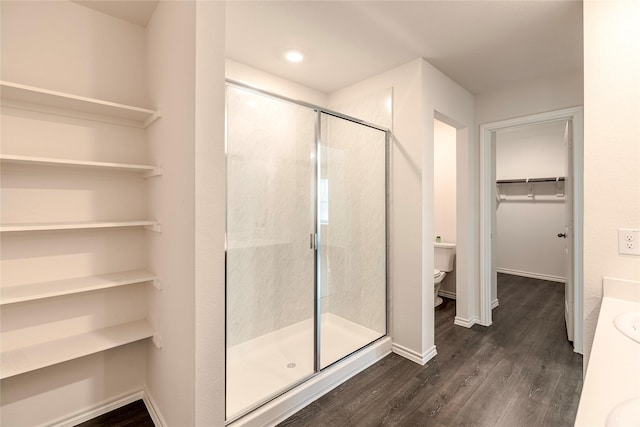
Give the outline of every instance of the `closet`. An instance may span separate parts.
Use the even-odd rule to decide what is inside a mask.
[[[559,121],[507,129],[496,132],[496,201],[497,241],[496,267],[498,272],[561,282],[565,281],[565,241],[557,235],[564,232],[565,222],[565,168],[567,152],[564,143],[565,121]]]
[[[2,96],[3,144],[0,159],[2,166],[2,193],[3,283],[0,289],[0,302],[2,306],[2,379],[10,377],[154,336],[153,329],[146,320],[146,307],[142,284],[159,282],[146,263],[145,230],[160,231],[160,224],[148,218],[146,210],[146,180],[160,173],[153,165],[138,162],[146,146],[144,129],[158,117],[155,111],[3,81],[0,87]],[[130,155],[133,161],[127,161],[127,152],[114,153],[108,139],[125,136],[130,138],[129,144],[138,145]],[[127,251],[127,257],[119,256],[118,251]],[[138,253],[128,252],[130,244]]]

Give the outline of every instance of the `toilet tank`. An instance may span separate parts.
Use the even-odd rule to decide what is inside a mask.
[[[434,268],[445,272],[449,272],[453,271],[454,260],[455,256],[455,251],[456,247],[455,243],[446,243],[434,243]]]

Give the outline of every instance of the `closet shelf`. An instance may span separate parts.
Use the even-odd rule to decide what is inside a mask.
[[[34,87],[6,81],[0,81],[0,91],[4,105],[11,107],[94,120],[130,126],[145,128],[155,121],[159,116],[157,112],[153,110],[97,99]]]
[[[496,184],[513,184],[530,183],[553,182],[564,182],[566,177],[549,177],[547,178],[532,178],[512,179],[508,179],[496,180]]]
[[[560,203],[566,200],[564,196],[544,195],[534,195],[530,196],[524,195],[498,195],[498,201],[501,202],[556,202]]]
[[[38,157],[14,155],[4,154],[0,154],[0,163],[5,164],[32,165],[37,166],[54,166],[80,168],[101,169],[120,171],[140,172],[151,173],[156,172],[156,167],[151,165],[130,164],[122,163],[101,162],[74,160],[51,158]]]
[[[74,359],[110,349],[154,336],[154,331],[147,320],[138,320],[101,329],[86,333],[70,336],[55,338],[49,337],[43,337],[46,341],[36,344],[0,352],[0,363],[2,367],[0,378],[6,378]]]
[[[98,275],[94,276],[73,278],[62,280],[32,283],[21,285],[7,286],[0,288],[0,305],[3,305],[60,296],[97,290],[152,281],[157,280],[155,275],[143,269],[139,269]]]
[[[0,225],[0,232],[15,232],[38,231],[73,230],[107,228],[130,227],[149,227],[154,229],[154,231],[158,231],[159,225],[156,221],[144,220],[134,220],[130,221],[93,222],[74,222],[52,223],[40,223],[6,224]]]

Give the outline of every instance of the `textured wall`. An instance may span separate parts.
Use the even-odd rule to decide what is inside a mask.
[[[315,161],[311,155],[315,150],[315,114],[312,110],[235,88],[229,88],[227,94],[228,122],[228,223],[227,296],[228,345],[231,346],[298,322],[313,316],[313,252],[309,247],[309,233],[314,231],[313,193]],[[328,222],[321,227],[321,260],[322,312],[329,311],[384,334],[386,327],[385,134],[381,131],[323,114],[321,160],[322,176],[328,182]],[[379,102],[364,105],[378,105],[370,115],[380,118],[379,110],[388,111],[389,90],[375,94]]]
[[[227,345],[231,346],[293,324],[313,316],[314,251],[310,250],[309,235],[314,229],[312,189],[315,167],[311,153],[315,151],[315,113],[310,109],[235,88],[227,88],[227,168],[227,219],[228,241],[227,268]]]
[[[435,236],[441,236],[443,242],[456,243],[456,129],[438,120],[434,120],[434,226]]]
[[[617,228],[640,228],[640,129],[640,56],[637,48],[640,44],[640,32],[637,27],[640,16],[640,4],[636,1],[621,1],[617,2],[584,2],[584,79],[585,83],[584,168],[584,351],[586,366],[595,330],[602,297],[602,280],[604,276],[633,280],[640,280],[640,257],[618,254]]]

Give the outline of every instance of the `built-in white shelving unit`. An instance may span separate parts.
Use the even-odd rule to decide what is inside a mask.
[[[146,320],[138,320],[76,335],[57,338],[51,337],[46,337],[39,343],[0,352],[0,361],[2,368],[0,372],[2,379],[92,354],[154,336],[154,330]]]
[[[66,279],[62,280],[49,281],[1,287],[0,292],[0,304],[3,305],[60,296],[109,288],[146,282],[156,282],[156,276],[148,271],[143,269],[138,269],[104,274],[93,276]]]
[[[6,81],[0,81],[0,88],[4,105],[12,107],[63,115],[70,115],[88,119],[108,122],[118,124],[145,128],[159,118],[159,114],[153,110],[86,97],[49,90]]]
[[[38,332],[37,318],[29,328],[5,331],[0,337],[2,343],[0,375],[3,379],[152,337],[158,347],[161,340],[146,319],[122,322],[122,317],[111,319],[107,317],[101,325],[96,325],[94,330],[70,336],[63,330],[59,336]],[[118,292],[110,288],[121,288],[125,296],[130,294],[123,286],[148,283],[161,290],[159,279],[142,264],[137,268],[53,281],[43,272],[30,283],[4,283],[0,288],[0,305],[7,307],[7,315],[19,319],[26,312],[35,313],[29,303],[36,301],[55,313],[66,304],[81,304],[69,297],[80,294],[90,297],[92,291]],[[87,121],[87,128],[100,126],[91,121],[144,129],[159,118],[158,113],[153,110],[39,88],[0,80],[0,91],[3,107],[49,114],[53,117],[64,116]],[[162,171],[154,165],[122,162],[107,162],[24,155],[18,154],[22,133],[21,129],[12,133],[14,140],[14,154],[0,153],[0,164],[41,168],[37,174],[50,173],[45,168],[55,167],[77,171],[125,172],[131,172],[131,179],[161,175]],[[98,230],[121,229],[141,227],[160,233],[161,227],[157,221],[148,219],[130,219],[129,220],[23,223],[5,223],[0,225],[0,232],[7,233],[60,231],[54,235],[42,234],[38,241],[48,243],[72,230],[84,230],[94,234]],[[22,167],[12,182],[11,192],[30,191],[14,183],[27,179],[28,170]],[[35,189],[42,192],[49,188],[57,190],[56,183],[66,182],[52,176],[51,182]],[[146,306],[126,314],[130,320],[146,315]],[[98,198],[105,193],[96,192],[90,181],[82,190]],[[42,143],[55,144],[57,135],[52,132],[51,139]],[[88,234],[89,238],[101,242],[102,236]],[[109,249],[107,244],[106,254],[112,255],[118,249]],[[113,197],[101,203],[119,203]],[[56,211],[54,197],[47,200]],[[122,206],[124,212],[118,216],[128,216],[126,206]],[[145,236],[131,233],[132,238],[139,239]],[[123,185],[121,176],[113,185]],[[101,218],[100,211],[95,211],[94,218]],[[125,184],[121,191],[141,191],[128,189]],[[19,217],[22,212],[12,212],[14,217]],[[29,249],[21,248],[20,257]],[[111,147],[111,156],[119,151]],[[13,245],[11,239],[7,239],[6,246]],[[43,316],[41,326],[47,325]],[[57,306],[54,300],[64,301]],[[128,132],[140,132],[129,128]],[[145,141],[140,137],[134,141]]]

